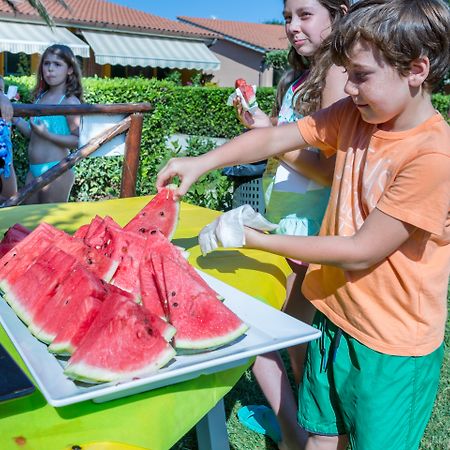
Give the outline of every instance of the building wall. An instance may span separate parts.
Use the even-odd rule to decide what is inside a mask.
[[[237,78],[244,78],[250,84],[254,84],[258,86],[273,86],[273,69],[267,69],[261,72],[261,69],[264,55],[251,49],[247,48],[225,40],[218,40],[209,48],[221,62],[221,67],[219,71],[212,72],[215,77],[211,80],[222,87],[227,87],[234,86],[234,83]]]

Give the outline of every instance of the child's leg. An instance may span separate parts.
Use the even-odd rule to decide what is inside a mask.
[[[443,346],[428,355],[419,357],[394,356],[380,353],[369,348],[339,329],[319,312],[314,320],[314,325],[322,331],[322,337],[310,343],[306,360],[304,376],[299,395],[299,411],[298,416],[300,424],[311,433],[325,435],[348,434],[352,450],[380,450],[417,449],[431,413],[437,389],[443,352]],[[315,435],[311,441],[320,439]]]
[[[308,324],[312,323],[316,311],[314,307],[303,295],[301,291],[301,287],[307,270],[307,266],[303,265],[287,260],[293,272],[289,276],[287,280],[286,293],[286,299],[282,310],[289,315]],[[287,349],[290,359],[291,366],[296,384],[299,385],[301,381],[303,373],[304,362],[307,348],[307,344],[301,344]]]
[[[303,448],[306,442],[307,435],[299,426],[297,422],[297,403],[293,392],[282,360],[278,352],[272,352],[267,354],[257,357],[252,369],[260,387],[276,416],[281,429],[282,441],[279,445],[279,449],[299,449]]]
[[[252,370],[255,377],[278,420],[281,429],[283,441],[279,448],[303,448],[307,435],[298,425],[296,417],[297,413],[297,403],[293,394],[281,356],[276,352],[257,357]],[[311,323],[315,310],[309,301],[305,299],[301,293],[301,285],[307,269],[306,266],[287,261],[291,264],[293,272],[288,278],[286,289],[286,298],[283,310],[288,314],[307,323]],[[307,346],[303,344],[288,349],[296,384],[300,381],[303,370],[303,364]]]
[[[46,186],[40,191],[39,196],[39,203],[52,203],[67,202],[74,182],[74,173],[72,170],[68,170],[59,177]]]
[[[8,198],[12,196],[17,194],[17,183],[15,171],[13,166],[11,164],[10,171],[10,176],[6,179],[3,173],[1,177],[2,186],[1,193],[0,195],[4,198]]]

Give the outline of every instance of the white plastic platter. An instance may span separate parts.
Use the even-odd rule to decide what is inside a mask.
[[[92,399],[96,402],[102,402],[146,391],[198,377],[203,374],[208,374],[244,364],[253,356],[288,347],[315,339],[320,336],[320,331],[283,313],[203,272],[199,272],[209,285],[225,298],[225,304],[239,316],[250,327],[245,335],[229,345],[213,351],[192,355],[176,356],[169,365],[148,376],[138,379],[92,385],[76,383],[66,377],[63,372],[65,362],[48,352],[47,346],[36,339],[5,301],[0,296],[0,321],[21,356],[28,367],[44,397],[52,406],[59,407]]]

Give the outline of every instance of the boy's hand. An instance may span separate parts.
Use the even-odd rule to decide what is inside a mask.
[[[160,170],[157,176],[156,185],[158,191],[163,187],[171,183],[174,178],[178,177],[180,181],[178,189],[174,191],[174,198],[177,200],[181,198],[187,192],[190,187],[203,173],[201,169],[201,165],[197,158],[190,157],[171,158],[166,165]]]
[[[235,108],[238,119],[242,124],[245,127],[249,129],[260,128],[272,126],[272,123],[269,117],[258,107],[253,113],[253,114],[248,111],[244,110],[240,97],[236,97],[233,101],[233,105]]]
[[[6,95],[2,93],[0,93],[0,104],[1,116],[5,121],[10,122],[13,116],[13,109],[12,105],[10,101]]]

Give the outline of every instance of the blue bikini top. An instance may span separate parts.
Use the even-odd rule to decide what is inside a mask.
[[[33,119],[36,124],[41,123],[45,124],[49,132],[56,134],[63,135],[70,135],[71,131],[68,124],[66,116],[60,115],[53,116],[40,116]],[[47,91],[45,91],[39,95],[35,102],[37,104],[38,104]],[[60,105],[66,96],[64,94],[58,103]]]

